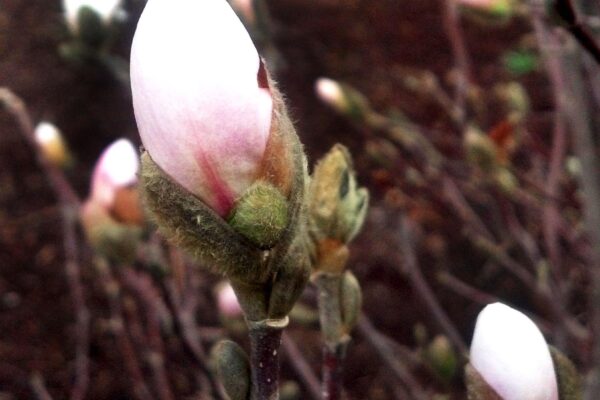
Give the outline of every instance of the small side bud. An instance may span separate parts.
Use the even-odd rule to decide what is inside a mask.
[[[350,153],[344,146],[337,144],[318,163],[313,174],[310,189],[309,203],[310,225],[311,234],[319,241],[326,238],[337,240],[342,243],[348,243],[356,236],[363,224],[368,207],[369,196],[367,189],[358,187]]]
[[[361,93],[349,86],[328,78],[319,78],[315,84],[315,90],[319,98],[325,103],[331,107],[340,114],[348,116],[356,120],[361,120],[370,109],[370,106],[367,100]]]
[[[279,190],[267,182],[257,181],[249,188],[237,202],[228,219],[228,223],[238,232],[247,238],[260,248],[265,249],[270,248],[277,243],[288,224],[288,201]]]
[[[296,382],[288,380],[282,383],[280,390],[280,400],[299,400],[303,397],[299,386]]]
[[[467,152],[468,159],[474,164],[481,168],[484,172],[491,172],[497,167],[498,161],[498,153],[496,145],[487,135],[476,128],[471,126],[466,130],[464,138],[464,145]]]
[[[569,358],[553,346],[549,346],[550,353],[552,358],[557,378],[559,397],[560,400],[583,400],[583,395],[581,385],[581,378],[575,366]]]
[[[458,365],[458,362],[456,354],[448,338],[442,335],[438,335],[433,340],[426,348],[424,352],[424,358],[434,371],[444,382],[449,383],[454,377],[456,373]]]
[[[357,279],[351,271],[346,271],[343,276],[341,283],[340,301],[342,322],[346,334],[350,332],[356,324],[362,308],[362,293],[360,285]]]
[[[142,213],[137,190],[137,175],[139,167],[138,155],[132,144],[123,138],[112,143],[101,155],[95,167],[92,177],[90,194],[82,208],[80,216],[85,233],[95,250],[104,257],[121,262],[131,262],[135,257],[137,248],[143,232],[144,217]]]
[[[70,166],[72,162],[72,157],[61,132],[56,126],[48,122],[44,121],[38,124],[35,129],[35,136],[36,142],[44,155],[51,163],[60,168],[66,168]]]
[[[250,366],[248,358],[246,354],[242,348],[234,342],[225,340],[218,343],[213,349],[211,353],[211,359],[215,366],[218,378],[225,390],[231,400],[247,400],[250,392],[251,383],[250,372]]]

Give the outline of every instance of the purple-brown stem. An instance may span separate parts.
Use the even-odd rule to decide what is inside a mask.
[[[323,347],[323,368],[322,372],[323,376],[323,400],[337,400],[341,398],[342,393],[343,369],[347,345],[347,342],[343,343],[339,343],[333,348],[326,344]]]
[[[252,381],[252,389],[251,400],[279,400],[279,350],[283,328],[287,325],[288,319],[283,320],[271,321],[269,320],[256,322],[248,321],[250,345],[250,357]]]
[[[314,282],[318,289],[318,301],[320,321],[322,334],[324,341],[323,349],[322,372],[322,394],[324,400],[339,400],[342,391],[343,373],[343,362],[347,345],[349,341],[349,336],[344,333],[340,300],[342,277],[340,274],[319,273],[314,277]]]

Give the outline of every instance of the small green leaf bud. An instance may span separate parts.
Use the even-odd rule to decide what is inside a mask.
[[[352,240],[356,236],[363,224],[368,207],[369,196],[367,189],[357,187],[356,177],[350,154],[344,146],[337,144],[317,164],[311,181],[309,203],[310,227],[311,234],[317,243],[325,239],[333,239],[345,244]]]
[[[581,385],[581,379],[574,364],[561,352],[553,346],[548,346],[550,351],[557,377],[558,391],[560,400],[579,400],[583,399],[583,395]]]
[[[357,279],[351,271],[346,271],[342,277],[341,286],[340,299],[342,323],[346,332],[344,333],[349,333],[355,326],[361,311],[362,305],[362,293],[360,285]]]
[[[435,372],[444,382],[448,383],[452,380],[456,373],[458,365],[456,354],[448,338],[442,335],[437,335],[424,351],[424,357],[427,362]]]
[[[241,347],[232,341],[225,340],[218,343],[213,349],[211,353],[211,360],[216,369],[217,375],[227,394],[231,400],[247,400],[250,390],[251,383],[250,372],[250,365],[247,355]]]

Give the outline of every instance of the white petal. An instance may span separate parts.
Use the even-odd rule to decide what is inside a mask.
[[[558,400],[556,377],[552,360],[546,343],[543,336],[535,324],[526,316],[520,312],[500,303],[494,303],[486,307],[478,316],[470,352],[472,365],[482,376],[486,381],[504,400]]]

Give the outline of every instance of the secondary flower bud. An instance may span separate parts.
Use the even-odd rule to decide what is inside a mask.
[[[136,185],[139,166],[138,154],[130,141],[121,138],[109,146],[101,155],[95,167],[92,175],[90,195],[83,206],[81,212],[82,223],[89,241],[98,252],[104,256],[122,261],[129,261],[134,257],[138,241],[142,231],[143,217]]]
[[[223,0],[149,0],[139,21],[132,48],[131,63],[131,76],[134,108],[142,142],[155,163],[176,182],[195,195],[223,217],[228,215],[237,200],[258,177],[270,135],[273,103],[265,70],[248,34],[230,6]]]
[[[48,122],[43,121],[36,126],[35,131],[35,138],[38,145],[41,149],[44,155],[50,162],[59,167],[67,167],[71,162],[71,156],[60,130],[54,125]]]
[[[106,148],[100,157],[96,165],[92,176],[90,197],[93,201],[102,205],[107,208],[111,208],[115,203],[119,190],[127,188],[137,183],[137,175],[139,168],[139,157],[137,152],[131,142],[125,139],[119,139]]]
[[[500,303],[494,303],[486,307],[478,316],[470,352],[470,361],[472,366],[492,389],[504,400],[558,400],[557,380],[550,352],[542,334],[534,323],[526,316],[520,312]]]

